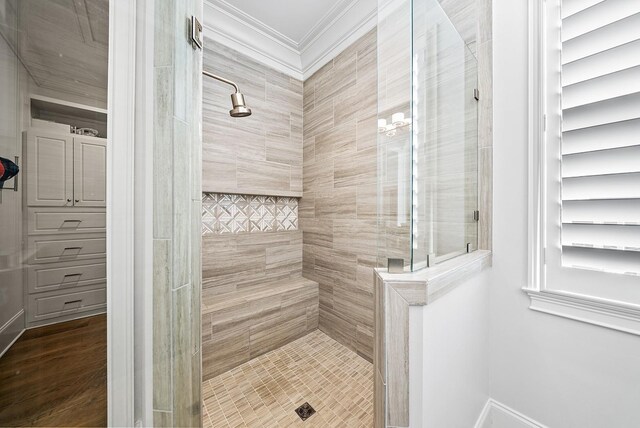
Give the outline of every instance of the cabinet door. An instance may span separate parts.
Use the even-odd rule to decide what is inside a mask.
[[[84,207],[106,207],[106,140],[91,138],[83,138],[79,137],[74,139],[74,205]]]
[[[27,203],[31,206],[73,206],[73,140],[71,136],[42,133],[31,131],[27,133],[27,151],[26,156],[27,166],[26,170],[27,186]]]

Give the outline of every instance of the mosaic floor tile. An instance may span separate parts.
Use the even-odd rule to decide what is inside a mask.
[[[317,330],[306,336],[261,356],[203,383],[203,427],[373,427],[373,389],[372,364],[321,332]],[[301,420],[295,410],[306,402],[316,411],[307,420]]]

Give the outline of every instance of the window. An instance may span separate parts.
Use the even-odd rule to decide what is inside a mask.
[[[532,298],[532,308],[640,334],[640,0],[550,0],[543,2],[532,0],[530,4],[532,21],[530,45],[531,69],[531,119],[530,220],[531,253],[530,286],[526,289]]]

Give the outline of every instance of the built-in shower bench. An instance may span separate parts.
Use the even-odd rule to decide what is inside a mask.
[[[265,280],[265,282],[220,294],[203,296],[202,313],[203,357],[203,379],[209,379],[249,360],[286,344],[316,329],[318,325],[318,301],[319,291],[317,282],[298,276]]]

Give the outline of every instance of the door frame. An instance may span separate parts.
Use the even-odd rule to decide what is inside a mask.
[[[153,272],[152,266],[153,172],[153,14],[154,0],[111,0],[109,4],[108,138],[107,161],[107,373],[108,426],[153,426],[152,400],[153,384],[152,336]]]

